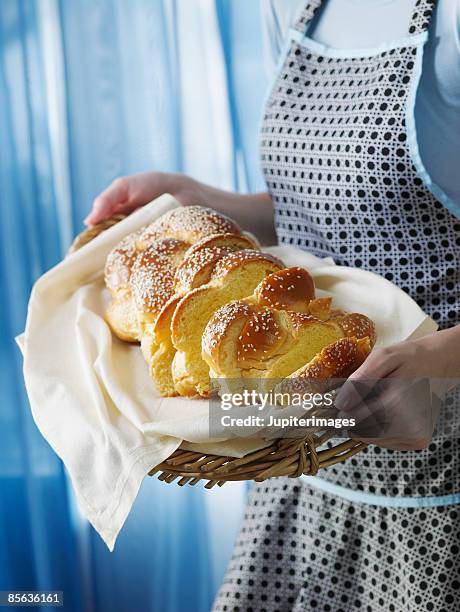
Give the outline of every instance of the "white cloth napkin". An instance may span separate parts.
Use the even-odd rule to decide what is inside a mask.
[[[36,282],[31,295],[25,332],[18,340],[24,355],[24,375],[33,416],[42,434],[63,461],[70,476],[80,509],[112,550],[119,532],[132,506],[144,476],[156,465],[165,459],[184,442],[188,447],[233,456],[241,456],[265,443],[252,440],[213,441],[208,438],[208,401],[179,398],[160,398],[148,374],[147,366],[138,347],[120,341],[113,336],[103,317],[108,295],[103,283],[102,273],[107,254],[122,237],[148,223],[179,204],[171,195],[165,195],[108,230],[45,274]],[[333,295],[335,305],[366,314],[376,322],[380,345],[388,345],[415,335],[423,335],[435,330],[436,326],[406,294],[387,281],[369,272],[336,266],[329,260],[322,260],[291,247],[273,247],[267,250],[281,258],[288,265],[301,265],[311,271],[320,290]]]

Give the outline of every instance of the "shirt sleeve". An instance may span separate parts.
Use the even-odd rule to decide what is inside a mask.
[[[455,106],[458,109],[460,105],[460,0],[444,0],[439,3],[437,9],[435,39],[432,43],[436,48],[434,67],[435,72],[441,85],[441,93],[444,99]]]
[[[289,29],[294,23],[296,17],[305,3],[305,0],[260,0],[260,10],[262,22],[262,30],[264,50],[264,64],[267,75],[270,79],[275,72]]]

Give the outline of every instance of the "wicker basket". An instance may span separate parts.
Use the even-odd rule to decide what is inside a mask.
[[[324,444],[333,436],[328,433],[315,433],[301,439],[278,439],[266,447],[240,458],[212,455],[181,449],[176,450],[169,458],[152,469],[150,475],[159,474],[158,478],[167,483],[175,481],[181,486],[187,484],[194,485],[202,480],[207,481],[205,487],[209,489],[216,485],[222,486],[225,482],[251,480],[260,482],[273,477],[288,477],[295,478],[304,475],[314,475],[321,469],[344,461],[364,449],[366,444],[356,440],[348,440],[325,449]],[[69,251],[70,254],[82,247],[105,230],[124,219],[126,215],[116,215],[95,226],[85,230],[76,237]]]

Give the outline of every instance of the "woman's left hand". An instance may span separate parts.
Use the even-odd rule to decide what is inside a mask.
[[[360,438],[369,443],[397,450],[415,450],[427,447],[430,443],[437,415],[439,400],[450,389],[457,385],[460,380],[460,326],[432,334],[418,340],[402,342],[390,347],[375,349],[364,363],[349,379],[340,390],[334,405],[349,418],[355,416],[357,423],[364,423],[365,419],[374,424],[374,433],[381,423],[380,437]]]

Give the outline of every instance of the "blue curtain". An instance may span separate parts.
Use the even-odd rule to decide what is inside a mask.
[[[78,512],[61,463],[40,436],[30,415],[22,379],[21,359],[13,338],[23,330],[30,290],[34,280],[62,258],[74,234],[78,232],[95,196],[116,176],[152,169],[185,172],[214,185],[242,191],[264,189],[257,161],[258,123],[266,85],[263,71],[258,2],[230,0],[0,0],[0,315],[1,319],[0,372],[0,590],[64,590],[65,611],[117,611],[200,612],[208,610],[227,563],[244,504],[245,485],[226,485],[222,490],[183,489],[147,478],[112,555]]]

